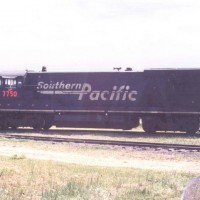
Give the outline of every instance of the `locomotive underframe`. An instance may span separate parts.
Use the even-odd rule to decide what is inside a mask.
[[[2,112],[0,115],[0,128],[5,129],[10,128],[15,129],[19,127],[32,127],[37,130],[42,130],[40,129],[48,130],[51,126],[62,127],[102,128],[111,128],[118,129],[129,130],[133,128],[137,128],[140,124],[140,118],[142,127],[145,132],[152,133],[158,131],[179,131],[189,133],[196,133],[199,129],[199,114],[176,114],[162,113],[156,114],[142,113],[107,113],[109,112],[101,113],[82,113],[84,112],[76,113],[60,113],[62,112],[54,113],[44,113],[18,112]]]

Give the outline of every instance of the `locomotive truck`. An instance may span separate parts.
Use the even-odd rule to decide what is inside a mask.
[[[103,128],[122,129],[126,130],[138,127],[141,121],[144,132],[151,133],[157,131],[180,131],[188,133],[196,133],[199,129],[200,103],[200,69],[155,69],[153,70],[146,70],[139,72],[128,71],[126,72],[48,72],[44,71],[38,72],[29,71],[19,72],[0,73],[0,128],[5,129],[10,128],[15,129],[19,127],[32,127],[38,130],[42,129],[47,130],[52,126],[61,127],[74,127]]]

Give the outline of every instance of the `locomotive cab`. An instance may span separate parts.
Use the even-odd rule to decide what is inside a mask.
[[[3,97],[7,99],[5,100],[9,100],[11,98],[16,98],[20,96],[21,96],[21,90],[23,86],[23,82],[25,74],[23,73],[18,73],[12,74],[6,73],[2,73],[0,77],[0,81],[1,95]]]
[[[19,110],[22,108],[23,100],[23,88],[24,78],[26,73],[22,72],[13,73],[7,72],[2,72],[4,73],[0,73],[0,127],[1,129],[10,128],[8,127],[14,128],[18,127],[19,122],[18,118],[20,118],[18,114]]]

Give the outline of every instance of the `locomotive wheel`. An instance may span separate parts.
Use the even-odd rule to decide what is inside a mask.
[[[13,126],[15,125],[11,126],[12,131],[13,130],[17,130],[17,126]]]
[[[45,131],[49,130],[52,125],[50,125],[52,124],[47,122],[47,124],[45,121],[45,126],[44,124],[43,128]]]
[[[48,130],[51,128],[53,120],[53,116],[45,116],[44,119],[44,123],[43,130],[47,131]]]
[[[156,125],[154,121],[155,120],[148,118],[150,119],[143,119],[142,122],[142,126],[143,130],[147,133],[155,133],[157,129],[156,130]]]
[[[185,131],[188,135],[192,135],[196,133],[199,129],[199,121],[198,117],[192,117],[188,120],[189,121],[185,123]]]
[[[38,117],[38,118],[34,120],[34,122],[33,126],[32,126],[34,130],[40,131],[44,126],[45,125],[45,121],[42,117]]]
[[[42,127],[38,125],[34,125],[33,128],[34,130],[39,131],[43,128]]]
[[[187,136],[188,135],[192,135],[196,133],[198,130],[192,128],[187,130],[186,131]]]
[[[149,124],[142,124],[142,126],[143,130],[147,133],[155,133],[156,132],[156,128],[154,124],[153,125]]]
[[[7,130],[8,128],[9,127],[5,125],[1,125],[0,129],[3,130]]]
[[[186,132],[188,135],[192,135],[196,133],[199,129],[199,126],[196,125],[196,126],[193,124],[189,125],[186,127]]]

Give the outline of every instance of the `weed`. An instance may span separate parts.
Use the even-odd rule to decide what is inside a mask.
[[[17,160],[26,159],[25,155],[21,155],[13,154],[15,155],[11,156],[11,160]]]

